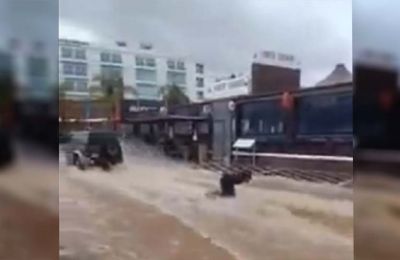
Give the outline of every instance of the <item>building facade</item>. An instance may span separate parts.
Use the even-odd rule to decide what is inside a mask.
[[[58,5],[51,1],[42,1],[39,3],[28,1],[2,1],[0,4],[0,14],[4,19],[0,26],[0,33],[2,36],[0,40],[0,66],[4,69],[5,65],[12,72],[13,80],[17,87],[16,98],[22,102],[28,101],[43,102],[48,102],[53,100],[57,89],[57,45],[58,25],[54,25],[58,19]]]
[[[99,86],[99,77],[104,78],[122,77],[124,84],[124,100],[160,100],[161,96],[160,92],[161,87],[174,85],[179,86],[192,102],[203,101],[205,92],[205,69],[204,64],[192,61],[186,58],[163,55],[156,52],[151,44],[142,44],[139,48],[133,49],[128,47],[126,43],[122,42],[116,42],[114,46],[100,46],[90,43],[73,40],[59,39],[59,83],[65,85],[68,89],[67,96],[71,98],[88,98],[92,86]]]
[[[300,87],[301,74],[299,61],[292,55],[269,51],[262,51],[256,53],[254,56],[251,70],[252,84],[252,89],[251,93],[255,95],[286,91],[293,91],[299,89]]]
[[[250,73],[233,74],[227,77],[223,77],[209,80],[206,96],[207,100],[226,98],[249,95],[256,95],[273,93],[277,92],[298,90],[300,87],[301,74],[299,61],[292,55],[271,51],[259,51],[253,55],[252,63],[249,69]]]

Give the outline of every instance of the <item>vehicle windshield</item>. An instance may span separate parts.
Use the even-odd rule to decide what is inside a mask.
[[[78,143],[82,144],[87,143],[88,139],[88,132],[74,132],[72,133],[72,137],[71,141],[74,143]]]
[[[117,135],[115,133],[111,132],[92,132],[94,133],[90,133],[88,141],[89,145],[99,145],[113,143],[117,143],[118,141]]]

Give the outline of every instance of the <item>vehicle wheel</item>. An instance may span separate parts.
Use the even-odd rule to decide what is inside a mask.
[[[108,145],[107,147],[107,151],[109,155],[110,158],[110,162],[113,166],[121,161],[121,152],[120,148],[116,145]]]
[[[75,154],[74,153],[72,160],[72,165],[77,166],[78,160],[79,160],[77,155]]]
[[[111,167],[110,162],[106,161],[108,160],[105,160],[101,161],[100,165],[101,167],[104,171],[110,171]]]
[[[85,170],[85,166],[81,159],[78,155],[74,155],[73,160],[73,165],[78,167],[78,169],[83,170]]]
[[[108,155],[115,156],[117,155],[119,151],[118,146],[114,145],[108,145],[107,148],[107,152],[110,154]]]
[[[85,170],[86,168],[84,164],[81,160],[82,159],[79,159],[78,164],[78,168],[81,170]]]

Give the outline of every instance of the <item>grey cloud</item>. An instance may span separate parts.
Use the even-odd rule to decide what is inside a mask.
[[[273,0],[269,1],[253,0],[220,0],[216,1],[184,0],[172,0],[168,1],[156,0],[89,0],[85,1],[71,0],[60,1],[60,16],[62,20],[69,21],[95,33],[103,40],[122,39],[132,44],[142,41],[152,41],[157,49],[163,52],[186,55],[205,63],[212,72],[217,74],[244,71],[249,71],[252,54],[258,50],[269,49],[287,52],[295,55],[302,61],[303,85],[311,85],[329,73],[336,63],[343,62],[351,69],[352,51],[352,13],[350,0]]]
[[[354,48],[356,52],[362,51],[366,48],[393,54],[399,59],[400,57],[400,51],[398,47],[400,44],[400,30],[398,25],[400,24],[400,17],[398,13],[400,9],[400,2],[391,0],[382,0],[378,1],[370,0],[353,0],[354,14],[353,24],[354,36]]]

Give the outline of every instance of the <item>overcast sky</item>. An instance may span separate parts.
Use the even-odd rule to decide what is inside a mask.
[[[386,0],[353,0],[353,11],[354,15],[353,19],[354,41],[354,49],[356,54],[363,50],[370,49],[387,53],[393,54],[399,62],[400,54],[400,27],[398,26],[400,23],[400,17],[399,13],[400,9],[400,1]]]
[[[157,50],[164,53],[187,56],[205,63],[209,71],[216,75],[222,75],[234,72],[249,72],[252,56],[256,50],[273,50],[293,54],[301,61],[302,83],[305,87],[312,85],[328,74],[337,63],[345,63],[350,70],[352,65],[352,0],[167,0],[63,0],[60,2],[60,36],[96,42],[108,42],[112,40],[125,40],[129,45],[137,46],[138,42],[152,42]]]

